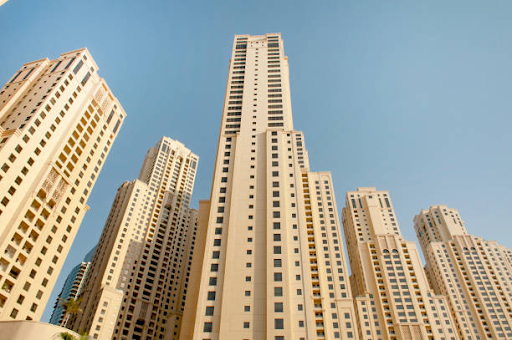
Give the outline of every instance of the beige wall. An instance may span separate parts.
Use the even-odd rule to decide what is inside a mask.
[[[288,58],[284,55],[283,42],[279,33],[257,36],[241,35],[235,37],[230,65],[210,201],[201,206],[199,227],[204,254],[195,254],[192,276],[197,285],[191,287],[191,299],[187,300],[181,339],[272,339],[357,338],[353,308],[333,187],[330,172],[309,172],[309,160],[302,132],[293,130],[288,69]]]
[[[149,149],[137,180],[124,183],[118,190],[91,265],[91,274],[87,278],[81,294],[83,301],[83,313],[73,324],[73,329],[88,331],[94,339],[109,339],[156,338],[175,339],[179,337],[184,305],[189,284],[189,272],[195,247],[197,212],[189,207],[197,167],[198,157],[181,143],[164,136],[155,146]]]
[[[61,334],[66,333],[70,334],[78,339],[80,338],[79,334],[65,328],[46,323],[31,321],[0,321],[0,333],[2,339],[17,340],[37,339],[40,340],[58,340],[62,339]]]
[[[389,193],[385,191],[378,191],[374,188],[358,188],[358,190],[348,192],[346,196],[346,204],[343,210],[343,225],[347,241],[348,252],[352,270],[351,283],[355,298],[355,304],[359,322],[358,327],[361,339],[459,339],[445,296],[436,295],[430,288],[415,243],[404,240],[400,231]]]
[[[510,307],[512,303],[512,271],[511,250],[493,241],[487,241],[482,238],[467,233],[465,226],[457,210],[443,206],[433,206],[429,209],[422,210],[414,219],[414,227],[423,250],[428,277],[436,292],[447,297],[451,313],[457,325],[461,339],[512,339],[512,316]]]
[[[25,64],[0,91],[0,194],[0,320],[23,319],[39,320],[86,211],[88,211],[87,200],[126,115],[121,106],[104,81],[97,73],[98,68],[86,48],[66,53],[54,60],[43,59]]]

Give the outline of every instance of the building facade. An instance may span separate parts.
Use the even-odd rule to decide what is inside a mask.
[[[88,253],[87,253],[82,262],[73,268],[65,281],[62,289],[57,298],[49,323],[60,326],[66,327],[67,323],[67,319],[63,324],[63,319],[65,315],[65,310],[62,304],[62,302],[76,299],[82,288],[94,254],[95,248],[94,248]]]
[[[303,133],[293,129],[290,92],[288,59],[285,55],[280,34],[268,34],[260,36],[238,35],[234,38],[210,200],[200,202],[198,235],[191,279],[196,284],[189,289],[180,339],[303,339],[353,339],[357,337],[354,320],[354,312],[331,174],[327,172],[311,172]]]
[[[348,192],[346,196],[346,204],[343,210],[343,224],[352,274],[350,279],[354,298],[354,302],[359,322],[358,326],[361,339],[376,340],[434,339],[439,340],[454,340],[459,338],[445,297],[436,294],[430,288],[415,243],[404,240],[401,234],[388,191],[378,191],[374,188],[358,188],[357,191]]]
[[[85,213],[88,209],[87,200],[126,115],[117,99],[113,95],[105,82],[97,73],[98,68],[86,48],[62,54],[56,60],[42,59],[23,65],[0,91],[0,320],[39,320]]]
[[[482,238],[469,234],[457,210],[441,205],[437,205],[421,211],[414,219],[414,227],[420,243],[426,262],[426,269],[429,279],[437,294],[442,294],[446,296],[461,339],[473,340],[492,339],[512,339],[512,251],[494,241],[487,241]]]
[[[189,279],[189,274],[195,243],[197,211],[189,208],[199,158],[181,143],[164,136],[147,154],[138,179],[131,182],[126,182],[118,189],[93,259],[90,271],[81,294],[83,311],[73,323],[73,329],[86,332],[95,339],[176,339],[179,335],[182,316]]]

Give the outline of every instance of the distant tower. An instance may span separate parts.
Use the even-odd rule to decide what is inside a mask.
[[[195,243],[197,212],[189,208],[199,158],[181,143],[164,136],[147,154],[138,179],[131,182],[126,182],[119,188],[98,244],[86,282],[80,296],[83,300],[83,312],[73,324],[75,330],[88,332],[94,339],[161,339],[176,339],[179,335],[186,294],[189,284],[189,274]]]
[[[388,191],[378,191],[374,188],[358,188],[358,191],[348,192],[346,196],[346,205],[343,211],[343,223],[352,273],[351,281],[359,323],[359,331],[361,339],[383,340],[420,339],[439,339],[454,340],[459,338],[445,297],[434,294],[428,284],[415,243],[403,240]]]
[[[289,80],[288,59],[285,55],[280,34],[268,34],[260,36],[237,35],[234,40],[210,201],[200,202],[198,236],[191,279],[194,284],[189,289],[180,339],[276,339],[356,339],[355,321],[341,232],[331,175],[327,172],[311,172],[303,134],[293,129]]]
[[[72,299],[76,299],[82,288],[86,276],[91,263],[95,248],[93,248],[85,257],[83,261],[72,269],[70,273],[66,279],[62,289],[58,297],[49,322],[56,325],[60,326],[63,320],[65,313],[65,311],[61,304],[63,301],[67,301]],[[62,326],[66,327],[67,322]]]
[[[0,320],[39,320],[86,211],[88,211],[87,200],[126,115],[121,106],[104,81],[97,73],[98,68],[86,48],[63,54],[56,60],[43,59],[25,64],[0,91]]]
[[[487,241],[480,237],[468,234],[457,210],[441,205],[437,205],[421,211],[414,219],[414,227],[422,248],[426,263],[427,274],[437,294],[442,294],[447,297],[452,314],[457,324],[461,339],[473,340],[477,339],[512,339],[512,251],[494,241]]]

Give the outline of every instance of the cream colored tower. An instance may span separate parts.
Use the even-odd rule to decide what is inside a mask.
[[[164,137],[147,154],[138,180],[126,182],[119,188],[99,242],[81,296],[83,300],[83,312],[73,325],[74,330],[84,330],[95,339],[173,339],[179,336],[182,312],[189,281],[189,272],[195,243],[197,212],[189,208],[199,158],[180,142]]]
[[[357,191],[347,193],[345,207],[343,211],[343,223],[352,273],[351,282],[359,324],[360,339],[376,340],[381,339],[400,340],[435,339],[454,340],[459,338],[452,319],[446,299],[442,296],[436,295],[429,287],[415,243],[403,240],[388,191],[378,191],[374,188],[358,188]]]
[[[298,339],[356,339],[354,313],[334,192],[330,172],[309,172],[309,162],[302,132],[293,130],[288,71],[288,58],[284,55],[283,44],[280,34],[268,34],[259,36],[235,35],[230,66],[210,200],[201,202],[200,207],[197,246],[191,277],[195,285],[189,289],[180,339]]]
[[[511,250],[493,241],[488,241],[467,233],[464,223],[461,219],[457,210],[442,206],[433,206],[427,210],[422,210],[414,219],[414,226],[426,260],[427,274],[436,292],[446,296],[461,338],[469,340],[488,339],[512,339],[512,254]]]
[[[85,213],[88,209],[87,200],[126,115],[121,106],[104,81],[97,73],[98,68],[86,48],[63,54],[56,60],[43,59],[25,64],[0,91],[0,319],[36,320],[40,318]]]

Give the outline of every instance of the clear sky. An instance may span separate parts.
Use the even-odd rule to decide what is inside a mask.
[[[403,235],[415,241],[412,219],[420,210],[434,204],[445,204],[459,210],[469,232],[511,247],[512,169],[512,1],[347,1],[272,1],[224,0],[217,1],[11,0],[0,8],[0,81],[3,85],[24,63],[46,57],[52,59],[67,51],[87,46],[98,65],[100,73],[122,104],[128,115],[89,200],[90,208],[79,231],[43,318],[48,321],[56,297],[68,273],[97,242],[117,189],[123,181],[136,179],[147,149],[165,135],[181,141],[200,156],[192,206],[209,196],[233,35],[281,32],[290,64],[290,77],[295,130],[304,130],[312,171],[332,170],[339,209],[343,206],[345,192],[363,185],[390,191]]]

